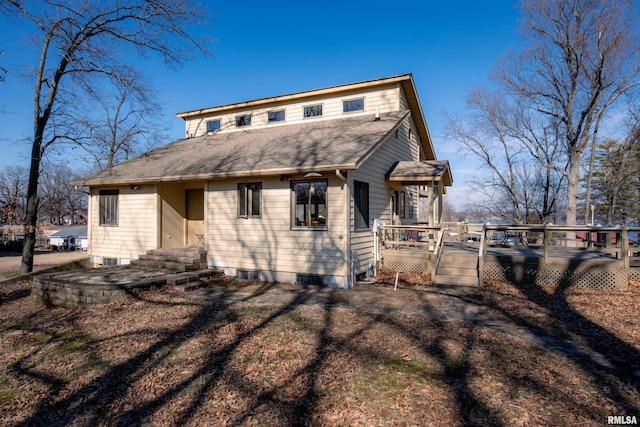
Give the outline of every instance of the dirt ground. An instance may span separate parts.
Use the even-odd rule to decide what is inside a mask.
[[[369,290],[298,289],[285,285],[242,281],[221,277],[211,280],[204,292],[185,293],[168,287],[118,302],[81,309],[45,308],[30,298],[29,280],[0,286],[0,425],[13,426],[41,425],[54,426],[80,425],[253,426],[313,425],[318,426],[604,426],[610,416],[640,417],[640,284],[634,282],[628,291],[603,291],[539,287],[528,284],[488,283],[485,289],[456,293],[416,284],[404,277],[396,293],[389,274]],[[419,305],[425,313],[442,307],[445,296],[477,307],[484,320],[437,319],[388,311],[363,311],[360,299],[375,292],[377,298],[367,305]],[[529,331],[530,338],[499,326],[507,324]],[[278,295],[269,305],[264,299]]]
[[[76,260],[83,258],[88,256],[86,252],[81,251],[61,252],[37,250],[34,257],[34,271],[37,271]],[[7,253],[0,252],[0,281],[6,279],[19,275],[21,262],[21,254],[11,252]]]

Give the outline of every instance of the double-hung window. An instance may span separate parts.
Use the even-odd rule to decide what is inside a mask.
[[[328,182],[325,180],[311,180],[309,181],[297,181],[292,183],[292,196],[293,202],[292,223],[295,228],[322,228],[326,227],[327,221],[327,192]]]
[[[361,182],[356,180],[354,183],[354,221],[355,229],[368,229],[369,225],[369,183]]]
[[[255,183],[238,183],[238,217],[245,218],[251,217],[256,218],[261,216],[261,195],[262,183],[259,182]]]
[[[119,190],[99,190],[99,225],[104,226],[118,226],[118,206]]]

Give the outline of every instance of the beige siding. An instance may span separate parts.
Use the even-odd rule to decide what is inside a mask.
[[[291,230],[291,196],[290,183],[274,178],[262,181],[262,218],[237,218],[237,181],[220,181],[210,182],[205,196],[207,208],[207,235],[206,239],[209,260],[214,266],[253,270],[340,276],[345,276],[345,250],[344,191],[341,181],[329,177],[327,230]]]
[[[99,189],[92,189],[90,208],[90,244],[89,251],[91,256],[124,259],[135,259],[147,250],[156,248],[157,240],[157,198],[154,186],[140,186],[136,191],[126,187],[120,187],[118,199],[118,216],[119,220],[117,226],[99,226]]]
[[[412,119],[408,117],[400,126],[398,130],[398,138],[393,131],[376,152],[356,171],[349,171],[349,185],[353,186],[353,181],[357,180],[369,183],[369,208],[370,225],[376,217],[381,223],[392,224],[390,190],[401,191],[416,191],[414,187],[402,187],[398,185],[390,186],[384,177],[396,161],[413,160],[418,160],[418,141]],[[352,230],[351,235],[351,248],[357,254],[354,266],[356,274],[365,271],[373,261],[374,239],[371,229],[363,231]],[[409,218],[408,211],[403,223],[417,223],[415,208],[417,204],[417,194],[414,194],[414,213],[413,218]],[[350,209],[351,223],[353,228],[354,218],[354,205],[353,198],[351,198]],[[409,131],[413,127],[411,139],[409,142]]]
[[[395,84],[385,88],[360,92],[345,93],[337,96],[322,98],[310,98],[299,102],[287,104],[274,104],[266,107],[248,110],[240,110],[232,111],[226,114],[188,120],[186,124],[186,135],[190,137],[206,134],[206,122],[215,119],[221,119],[221,132],[225,132],[260,128],[261,127],[294,124],[309,121],[325,120],[356,115],[392,112],[398,110],[400,103],[400,95],[401,91],[399,85]],[[343,113],[343,101],[357,98],[364,97],[365,101],[365,111]],[[303,118],[303,107],[317,104],[323,104],[323,113],[322,117]],[[267,123],[267,112],[285,109],[285,122]],[[251,114],[251,125],[239,128],[235,127],[235,116]]]

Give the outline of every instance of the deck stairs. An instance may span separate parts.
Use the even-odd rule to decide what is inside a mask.
[[[190,272],[206,269],[207,265],[206,257],[207,253],[205,249],[199,246],[192,245],[174,248],[148,250],[146,254],[140,256],[139,259],[131,261],[131,265],[137,267],[158,269],[173,273]]]
[[[478,250],[475,245],[471,245],[466,243],[445,242],[439,264],[436,271],[435,281],[434,285],[457,286],[478,286]]]

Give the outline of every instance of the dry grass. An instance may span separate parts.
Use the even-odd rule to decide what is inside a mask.
[[[492,282],[481,292],[471,292],[465,297],[481,306],[486,322],[431,322],[422,317],[383,315],[351,310],[335,304],[304,305],[308,294],[291,287],[220,279],[211,285],[226,291],[282,296],[284,305],[260,305],[229,299],[213,301],[166,289],[146,294],[142,298],[86,309],[47,309],[37,305],[28,296],[29,282],[0,287],[0,425],[227,425],[231,426],[278,425],[405,425],[409,426],[492,425],[512,426],[523,425],[603,425],[609,415],[640,415],[640,286],[636,283],[626,292],[600,292],[531,288]],[[438,304],[438,295],[417,287],[403,294],[391,292],[388,277],[378,282],[379,299],[387,304],[425,305]],[[348,302],[349,294],[339,293],[334,296]],[[522,329],[531,330],[530,337],[516,333]],[[406,278],[403,286],[414,286]]]

